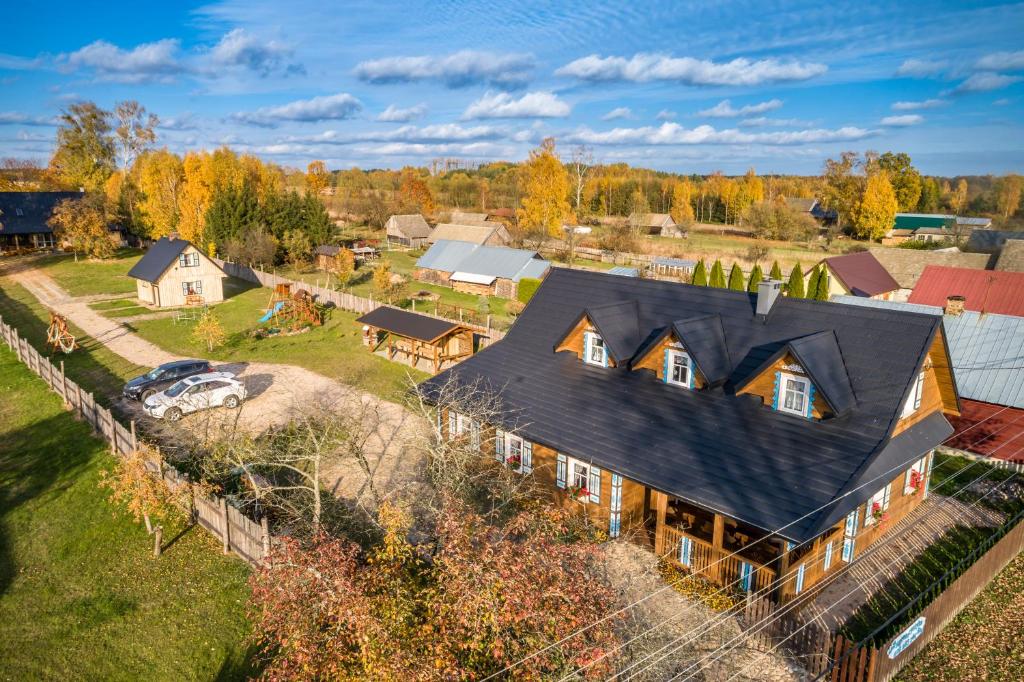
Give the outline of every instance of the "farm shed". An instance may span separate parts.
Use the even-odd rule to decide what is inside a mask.
[[[494,246],[484,246],[468,242],[443,240],[436,243],[417,261],[415,277],[422,281],[448,285],[457,291],[480,295],[493,295],[508,298],[515,298],[521,278],[542,278],[551,265],[534,251]]]
[[[188,241],[175,238],[161,237],[129,271],[127,275],[137,280],[137,296],[141,302],[158,307],[177,307],[187,305],[224,301],[223,286],[224,272],[217,264]]]
[[[500,223],[475,224],[465,224],[448,223],[437,225],[427,240],[429,244],[434,244],[440,241],[459,241],[492,246],[501,246],[510,242],[510,236],[504,225]]]
[[[355,320],[364,325],[363,330],[364,343],[374,352],[385,348],[388,359],[393,360],[401,354],[409,365],[417,367],[421,361],[430,365],[435,373],[473,353],[473,333],[470,328],[453,322],[390,307],[382,306]]]
[[[422,215],[418,214],[406,214],[404,215],[391,215],[385,224],[386,236],[388,243],[417,248],[424,245],[431,231],[430,227]]]

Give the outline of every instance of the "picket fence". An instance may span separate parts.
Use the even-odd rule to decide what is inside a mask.
[[[134,420],[127,427],[115,418],[110,410],[97,403],[93,394],[83,390],[80,385],[65,375],[63,361],[57,366],[19,335],[18,330],[4,321],[0,315],[0,336],[9,348],[16,353],[18,359],[49,386],[79,418],[89,424],[97,435],[102,436],[109,444],[113,455],[122,457],[138,450],[140,445]],[[191,500],[191,511],[196,522],[220,540],[225,554],[234,552],[251,564],[259,566],[269,554],[272,538],[265,518],[258,522],[248,518],[228,503],[225,498],[215,495],[207,496],[194,493]],[[147,460],[147,468],[173,490],[188,483],[188,476],[158,459],[154,461]]]
[[[366,314],[382,306],[389,307],[397,307],[372,299],[321,287],[317,285],[282,277],[257,268],[219,259],[213,260],[230,276],[254,283],[264,287],[273,288],[278,284],[287,284],[295,291],[301,289],[308,291],[313,297],[322,302],[329,302],[340,309],[361,314]],[[417,309],[418,314],[453,323],[471,327],[480,339],[479,344],[481,348],[494,343],[505,337],[505,332],[488,326],[483,326],[430,313]]]

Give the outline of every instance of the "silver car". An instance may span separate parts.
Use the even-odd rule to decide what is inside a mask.
[[[232,409],[237,408],[246,397],[245,385],[230,372],[213,372],[186,378],[174,384],[165,390],[146,399],[143,404],[145,412],[152,417],[173,422],[178,420],[185,414],[214,407],[222,406]]]

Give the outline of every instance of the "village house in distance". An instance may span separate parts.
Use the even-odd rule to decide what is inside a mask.
[[[420,384],[427,399],[449,394],[460,385],[497,393],[505,423],[479,424],[460,413],[457,404],[441,404],[442,430],[450,437],[471,433],[472,442],[489,444],[481,456],[493,457],[525,475],[536,476],[558,504],[579,506],[614,538],[628,529],[646,529],[657,553],[724,585],[737,581],[745,591],[765,588],[784,575],[774,597],[786,602],[858,556],[926,497],[933,449],[953,432],[945,415],[958,415],[959,403],[941,318],[868,307],[838,306],[780,296],[779,281],[762,282],[757,294],[554,268],[503,342]]]

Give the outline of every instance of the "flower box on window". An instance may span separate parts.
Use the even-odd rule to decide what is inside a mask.
[[[517,454],[513,454],[508,456],[506,460],[506,464],[514,471],[518,471],[520,469],[522,461],[521,455]]]
[[[871,511],[871,516],[875,523],[882,524],[886,522],[888,518],[887,512],[883,509],[881,504],[877,502],[872,504]]]
[[[910,478],[908,486],[912,491],[911,495],[917,493],[924,488],[923,487],[924,478],[921,472],[913,469],[910,474]]]
[[[584,502],[588,500],[590,495],[589,491],[586,487],[575,485],[569,485],[566,489],[570,498],[575,500]]]

